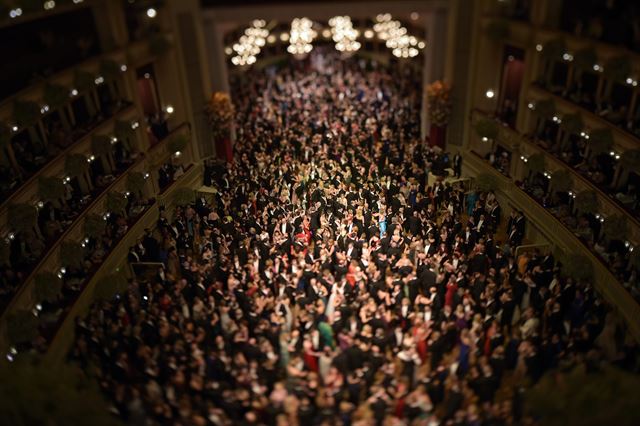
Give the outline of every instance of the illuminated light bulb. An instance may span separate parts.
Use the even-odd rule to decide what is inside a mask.
[[[485,94],[486,97],[490,99],[494,97],[495,94],[493,90],[492,89],[488,89]]]
[[[121,72],[126,72],[127,70],[127,66],[126,64],[122,64],[120,67]]]
[[[172,114],[174,111],[174,109],[172,105],[168,105],[166,108],[166,112],[169,114]]]
[[[16,8],[11,10],[10,9],[9,16],[12,20],[13,19],[18,17],[22,15],[22,9],[20,8]]]
[[[302,18],[296,18],[292,20],[289,37],[290,44],[287,48],[288,52],[299,58],[301,58],[313,50],[312,41],[316,38],[317,34],[315,30],[313,30],[313,22],[309,19],[304,17]]]
[[[147,9],[146,14],[149,18],[155,18],[157,16],[157,12],[156,9],[152,8],[148,8],[150,9]]]
[[[262,47],[266,44],[266,40],[269,35],[269,30],[265,28],[266,21],[262,20],[254,20],[251,27],[246,28],[243,34],[236,43],[235,43],[229,48],[225,49],[225,53],[232,56],[234,52],[236,53],[231,59],[232,64],[238,66],[250,65],[256,62],[256,57],[260,52]]]
[[[72,97],[74,97],[78,95],[78,90],[74,88],[74,89],[71,90],[70,95]]]
[[[541,52],[543,50],[543,46],[541,44],[537,44],[536,47],[536,51]]]

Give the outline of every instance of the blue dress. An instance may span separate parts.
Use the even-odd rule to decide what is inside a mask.
[[[478,198],[477,193],[473,191],[468,194],[466,199],[467,203],[467,215],[470,216],[474,213],[473,212],[476,202]]]

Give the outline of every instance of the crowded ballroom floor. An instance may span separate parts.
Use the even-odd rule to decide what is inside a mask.
[[[608,306],[589,284],[565,277],[552,253],[533,251],[516,256],[515,248],[524,242],[526,219],[521,212],[507,212],[493,193],[476,190],[453,169],[450,154],[429,146],[420,137],[421,69],[395,63],[387,64],[366,57],[346,57],[318,48],[303,60],[293,58],[261,69],[254,68],[233,77],[231,94],[235,108],[235,160],[231,165],[207,164],[204,185],[213,189],[190,205],[163,212],[156,227],[135,248],[136,258],[167,265],[147,277],[133,279],[126,294],[95,304],[86,317],[78,321],[76,344],[69,356],[97,378],[117,414],[131,424],[204,425],[508,425],[528,423],[521,394],[551,369],[606,359],[625,369],[633,351],[620,337]]]

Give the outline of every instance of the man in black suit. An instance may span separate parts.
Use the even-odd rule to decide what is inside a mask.
[[[501,215],[501,208],[498,202],[496,201],[495,200],[489,211],[492,225],[494,231],[497,229],[500,223]]]
[[[458,151],[454,156],[453,159],[453,165],[454,175],[456,178],[460,178],[461,174],[462,162],[462,157]]]

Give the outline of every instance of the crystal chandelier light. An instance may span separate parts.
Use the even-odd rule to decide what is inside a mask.
[[[359,34],[357,30],[354,29],[350,16],[335,16],[328,21],[331,28],[331,32],[332,38],[335,43],[336,50],[347,53],[351,53],[360,49],[361,45],[357,40]]]
[[[318,34],[313,28],[313,22],[307,18],[303,17],[304,18],[296,18],[292,21],[289,39],[290,44],[286,50],[297,57],[303,57],[312,51],[313,47],[312,43]]]
[[[266,39],[269,34],[269,30],[265,28],[267,23],[263,20],[254,20],[251,27],[247,28],[244,33],[240,38],[238,42],[234,44],[232,48],[236,55],[231,58],[232,63],[237,66],[241,66],[250,65],[256,62],[257,56],[266,42]]]
[[[373,28],[380,39],[384,41],[387,47],[392,50],[392,54],[399,58],[408,58],[418,56],[419,50],[425,47],[425,43],[413,36],[409,35],[407,30],[398,20],[393,20],[391,14],[386,14],[380,14],[376,16],[376,22]]]

